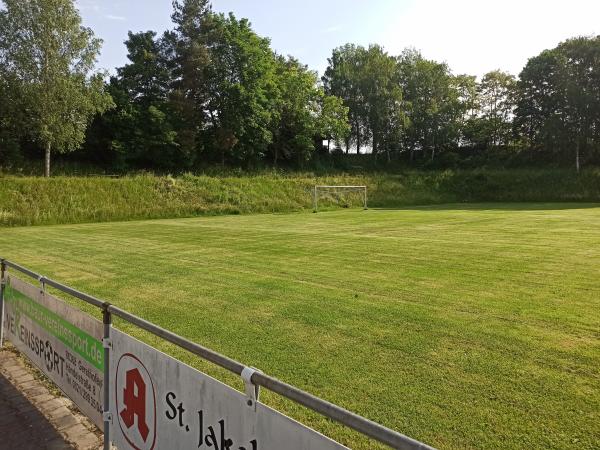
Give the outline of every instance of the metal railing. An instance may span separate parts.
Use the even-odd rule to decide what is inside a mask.
[[[235,360],[193,342],[109,303],[84,293],[41,275],[9,260],[0,259],[1,271],[1,279],[4,280],[4,274],[7,267],[33,278],[44,286],[49,286],[98,308],[103,312],[104,336],[109,337],[112,320],[112,314],[148,332],[182,348],[204,359],[237,375],[241,375],[243,371],[247,366]],[[435,450],[427,445],[329,402],[263,373],[259,372],[254,372],[251,378],[252,383],[276,393],[375,440],[396,449],[409,450]],[[105,449],[110,439],[109,434],[108,415],[105,414]],[[104,393],[105,413],[108,413],[108,402],[109,386],[105,385]],[[105,348],[105,380],[109,367],[108,348]],[[0,313],[2,310],[2,304],[4,297],[4,283],[0,291]],[[2,323],[0,318],[0,328]]]

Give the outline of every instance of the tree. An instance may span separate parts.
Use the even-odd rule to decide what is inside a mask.
[[[455,83],[458,94],[458,100],[462,106],[464,113],[460,120],[459,128],[460,130],[459,145],[462,146],[477,143],[478,139],[475,136],[479,127],[479,115],[480,105],[478,91],[478,84],[475,76],[463,74],[455,76]]]
[[[176,169],[187,166],[187,159],[177,142],[177,134],[174,123],[176,114],[169,99],[171,88],[171,72],[169,66],[168,44],[162,39],[156,39],[156,32],[149,31],[134,34],[130,32],[126,44],[130,63],[117,69],[117,76],[111,78],[108,89],[116,104],[116,108],[103,116],[94,123],[92,133],[100,128],[106,141],[100,144],[116,155],[113,164],[124,170],[132,165],[145,168]]]
[[[365,100],[364,110],[366,111],[367,120],[373,155],[377,157],[379,153],[385,151],[388,161],[390,161],[392,147],[398,147],[401,141],[407,124],[402,89],[400,82],[396,59],[388,55],[383,48],[377,45],[372,45],[362,53],[364,60],[362,66],[364,70],[361,86],[362,96]]]
[[[356,145],[357,153],[360,153],[362,147],[369,139],[367,111],[363,89],[365,76],[364,69],[364,56],[365,49],[351,44],[347,44],[334,50],[322,80],[327,94],[341,98],[349,110],[349,119],[351,127],[351,132],[346,139],[346,150],[347,154],[352,143]]]
[[[402,91],[398,78],[395,59],[386,53],[380,45],[372,45],[367,48],[348,44],[334,50],[323,79],[324,86],[328,94],[341,98],[349,109],[349,116],[352,132],[346,146],[348,150],[351,141],[355,142],[358,154],[364,145],[370,145],[375,156],[381,151],[385,151],[389,160],[391,147],[400,143],[405,124],[405,118]]]
[[[22,156],[20,150],[20,140],[23,135],[23,127],[22,129],[23,118],[16,102],[19,97],[18,89],[19,85],[4,71],[2,66],[0,66],[0,163],[10,164],[21,160]]]
[[[299,166],[309,159],[314,149],[315,136],[319,133],[316,120],[319,114],[320,93],[317,87],[317,75],[293,58],[285,58],[280,55],[277,59],[276,79],[277,93],[278,94],[272,124],[273,141],[271,146],[274,166],[278,166],[279,159],[294,160]]]
[[[398,68],[400,75],[400,82],[404,95],[404,99],[410,106],[408,114],[411,126],[406,134],[406,144],[410,152],[410,159],[413,160],[416,151],[429,152],[431,162],[435,159],[436,154],[444,149],[458,147],[460,134],[460,125],[467,109],[467,104],[461,101],[461,94],[460,85],[463,79],[454,77],[446,64],[424,59],[419,52],[409,49],[404,52],[398,59]]]
[[[45,147],[45,175],[50,177],[50,160],[52,151],[62,153],[76,150],[85,139],[85,131],[90,120],[97,113],[106,111],[112,104],[110,97],[104,90],[103,75],[92,71],[102,43],[90,29],[82,27],[79,14],[71,0],[4,0],[5,9],[0,12],[0,63],[19,84],[20,108],[27,110],[25,127],[34,139]]]
[[[520,75],[518,85],[518,100],[515,115],[515,131],[523,136],[525,143],[536,149],[546,149],[561,157],[574,158],[576,170],[580,170],[584,156],[590,157],[600,149],[600,36],[593,38],[578,38],[567,40],[554,49],[546,50],[539,55],[530,59]]]
[[[274,164],[277,165],[279,159],[284,158],[301,166],[309,160],[315,150],[315,141],[321,141],[325,139],[337,141],[344,140],[349,132],[348,117],[348,110],[339,98],[326,95],[322,87],[317,85],[317,74],[313,72],[293,58],[285,58],[279,55],[277,62],[276,82],[278,98],[273,116],[273,142],[271,146]]]
[[[182,152],[186,157],[189,166],[194,164],[202,150],[202,140],[200,136],[207,122],[206,105],[208,101],[207,78],[208,69],[211,63],[207,39],[211,29],[213,16],[209,0],[174,0],[172,19],[175,25],[175,30],[166,33],[163,39],[171,54],[170,61],[172,88],[170,96],[173,109],[178,119],[176,129],[178,136],[177,140]]]
[[[318,126],[319,136],[333,141],[337,143],[344,142],[351,131],[351,127],[348,120],[349,108],[345,106],[343,100],[338,97],[327,95],[321,87],[319,90],[320,104],[320,110],[316,120]]]
[[[266,155],[273,138],[271,125],[274,119],[275,105],[278,95],[276,81],[276,61],[268,39],[259,37],[251,28],[249,21],[245,19],[239,20],[232,14],[228,16],[213,14],[211,18],[211,29],[207,38],[211,64],[206,67],[207,99],[204,107],[207,117],[207,125],[203,135],[208,149],[219,155],[220,162],[224,165],[227,161],[246,165],[255,163]]]
[[[514,76],[503,71],[495,70],[484,75],[478,87],[478,95],[481,123],[485,137],[486,144],[494,146],[507,145],[510,143],[512,135],[512,119],[514,111],[514,107],[516,80]]]
[[[269,40],[256,35],[248,21],[213,13],[205,2],[197,0],[174,2],[175,29],[158,38],[154,32],[130,33],[126,44],[130,63],[117,70],[117,76],[111,78],[109,89],[117,105],[116,109],[95,121],[88,136],[87,149],[92,153],[94,147],[103,149],[119,170],[133,166],[173,170],[179,170],[216,162],[235,165],[256,165],[272,155],[275,164],[283,161],[301,166],[313,156],[316,139],[330,136],[334,139],[344,139],[347,133],[347,110],[338,99],[325,95],[317,80],[317,75],[295,59],[278,56],[271,49]]]
[[[518,83],[518,98],[514,123],[516,133],[521,135],[528,145],[535,147],[546,144],[555,146],[551,137],[554,127],[550,126],[552,121],[558,118],[557,110],[558,106],[557,101],[559,96],[558,87],[559,83],[557,67],[558,63],[556,52],[546,50],[536,57],[530,59],[520,75]]]
[[[584,157],[591,157],[600,150],[600,36],[593,38],[578,38],[567,40],[554,49],[544,51],[536,57],[530,59],[520,75],[518,85],[518,100],[515,115],[515,130],[523,136],[525,143],[535,149],[544,149],[552,152],[560,158],[574,158],[575,168],[579,172]]]
[[[574,38],[561,43],[558,47],[561,86],[564,98],[564,121],[565,127],[574,136],[575,158],[576,171],[580,172],[583,155],[588,155],[599,150],[600,144],[600,36],[593,38]]]

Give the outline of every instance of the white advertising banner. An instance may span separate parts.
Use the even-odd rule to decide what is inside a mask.
[[[117,330],[111,329],[111,338],[110,382],[112,419],[111,434],[113,443],[119,450],[186,449],[215,450],[338,450],[348,448],[260,403],[249,405],[246,395]]]
[[[104,358],[102,341],[103,324],[99,321],[44,292],[39,288],[8,274],[5,293],[4,322],[5,335],[19,351],[25,355],[77,405],[81,412],[91,419],[99,428],[103,429],[102,415]]]

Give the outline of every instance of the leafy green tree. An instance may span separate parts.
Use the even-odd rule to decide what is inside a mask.
[[[514,76],[503,71],[495,70],[484,75],[478,87],[478,95],[481,123],[483,130],[482,136],[488,146],[508,145],[511,141],[512,137],[512,119],[514,111],[516,80]]]
[[[206,67],[207,99],[204,107],[207,117],[207,127],[204,133],[205,141],[213,153],[220,154],[220,163],[232,162],[236,164],[253,164],[265,157],[273,140],[271,125],[274,118],[275,105],[278,95],[276,81],[276,61],[268,39],[259,37],[251,28],[247,19],[237,20],[233,14],[226,16],[220,14],[212,16],[211,30],[208,37],[211,64]]]
[[[328,94],[341,98],[349,109],[349,118],[352,129],[346,146],[348,150],[351,141],[356,144],[358,154],[364,145],[370,145],[375,156],[384,150],[390,160],[392,148],[399,145],[406,125],[406,119],[401,86],[399,82],[395,59],[386,53],[381,46],[372,45],[368,48],[348,44],[334,50],[323,79],[324,86]]]
[[[479,142],[476,136],[480,127],[479,122],[480,101],[478,93],[478,85],[476,77],[465,74],[455,76],[455,83],[458,94],[458,99],[464,110],[464,114],[460,119],[459,130],[460,128],[459,146],[471,146],[477,142]]]
[[[0,163],[7,164],[16,163],[22,161],[22,154],[20,150],[20,140],[23,136],[23,130],[21,125],[23,122],[22,112],[18,107],[16,100],[20,97],[18,91],[20,85],[14,81],[0,66]]]
[[[319,115],[317,116],[318,136],[337,143],[345,142],[351,131],[351,127],[348,119],[349,113],[349,108],[345,106],[343,100],[338,97],[327,95],[321,87],[319,90],[320,106]]]
[[[171,72],[169,66],[169,55],[164,52],[168,46],[163,39],[156,39],[156,33],[150,32],[130,33],[126,44],[130,63],[116,70],[118,76],[112,77],[108,89],[116,104],[116,108],[92,124],[95,129],[100,128],[108,141],[102,144],[115,155],[114,165],[121,170],[132,166],[137,167],[167,169],[179,169],[187,166],[186,155],[181,152],[173,122],[176,115],[169,100],[171,81]]]
[[[277,166],[280,159],[293,160],[300,165],[309,159],[314,149],[314,141],[317,133],[316,120],[318,113],[320,96],[316,85],[317,81],[316,74],[308,70],[308,68],[292,58],[287,59],[281,56],[277,59],[276,82],[278,96],[275,106],[276,110],[273,116],[273,125],[272,129],[273,139],[272,145],[270,146],[274,165]]]
[[[366,77],[364,65],[364,57],[365,49],[349,43],[344,46],[334,49],[327,68],[322,79],[327,94],[341,98],[349,110],[349,119],[351,127],[351,131],[346,140],[346,153],[351,147],[354,143],[359,154],[362,148],[370,139],[368,124],[368,114],[366,102],[364,95],[364,81]]]
[[[171,103],[177,119],[174,123],[178,137],[177,141],[190,166],[197,161],[202,150],[202,133],[208,120],[205,106],[208,101],[208,72],[211,64],[208,39],[212,27],[213,17],[209,0],[174,0],[172,19],[175,26],[175,30],[165,33],[164,39],[165,47],[169,49],[172,89],[170,95]]]
[[[151,31],[136,33],[128,32],[128,38],[125,42],[128,52],[129,64],[117,69],[118,78],[122,80],[121,86],[133,100],[140,104],[147,105],[160,101],[165,102],[168,98],[171,86],[171,73],[169,69],[168,55],[164,49],[169,46],[161,39],[156,39],[156,33]]]
[[[410,127],[407,131],[405,140],[412,160],[416,151],[428,153],[431,160],[435,159],[436,154],[445,149],[458,147],[460,134],[460,125],[466,112],[466,103],[461,101],[460,83],[462,79],[454,77],[446,64],[424,59],[419,52],[412,50],[406,50],[398,59],[398,68],[400,75],[400,80],[405,100],[410,106],[408,114],[410,121]]]
[[[82,27],[79,14],[71,0],[4,0],[5,8],[0,11],[0,64],[19,83],[20,108],[27,111],[24,126],[35,140],[45,147],[45,175],[50,177],[50,160],[52,150],[61,153],[75,150],[82,144],[89,121],[97,113],[107,110],[112,104],[110,96],[105,92],[103,74],[92,72],[101,44],[90,29]]]
[[[521,74],[518,84],[518,100],[515,115],[515,129],[532,148],[549,150],[560,157],[574,158],[577,171],[581,169],[583,156],[590,157],[599,150],[600,144],[600,37],[590,38],[581,38],[569,39],[552,50],[546,50],[539,55],[530,59]]]
[[[175,29],[158,38],[154,32],[130,33],[126,43],[130,63],[119,69],[108,87],[117,105],[116,109],[95,121],[88,135],[88,152],[93,153],[95,148],[103,148],[115,167],[124,170],[130,167],[166,169],[175,171],[213,162],[236,165],[252,165],[260,163],[271,155],[275,164],[282,162],[298,166],[309,160],[314,152],[317,138],[345,139],[347,132],[347,110],[338,99],[326,95],[318,85],[316,75],[296,60],[277,56],[270,47],[269,41],[256,35],[248,21],[213,13],[204,1],[188,0],[175,3]]]
[[[562,43],[558,46],[561,87],[563,91],[564,113],[564,127],[573,137],[572,144],[575,148],[575,165],[578,172],[581,168],[583,158],[592,156],[600,150],[600,36],[593,38],[584,37],[571,39]]]
[[[463,106],[465,113],[465,118],[467,119],[475,116],[478,114],[480,106],[480,101],[478,93],[478,86],[476,76],[463,74],[454,76],[456,88],[458,91],[459,100]]]
[[[558,67],[559,63],[556,51],[546,50],[539,55],[529,60],[519,77],[518,86],[518,99],[514,122],[516,133],[520,135],[527,145],[538,149],[542,146],[555,150],[560,137],[557,133],[562,127],[559,111],[560,105],[557,101],[560,97],[559,87],[560,83]]]
[[[407,124],[407,119],[396,59],[388,55],[383,48],[377,45],[372,45],[362,53],[364,61],[362,65],[364,69],[361,86],[362,96],[365,100],[364,108],[366,112],[369,133],[371,137],[371,145],[373,154],[377,157],[379,153],[385,151],[388,162],[391,158],[392,150],[398,150]]]
[[[349,128],[347,116],[348,112],[341,99],[325,94],[323,88],[318,86],[317,74],[313,72],[293,58],[285,58],[280,55],[277,59],[277,67],[276,80],[278,99],[273,117],[273,142],[271,146],[275,166],[281,157],[300,166],[310,159],[315,150],[315,142],[324,139],[339,141],[345,140],[349,132]]]

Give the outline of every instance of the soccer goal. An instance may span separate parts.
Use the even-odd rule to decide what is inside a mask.
[[[315,213],[318,211],[320,200],[326,200],[332,203],[349,208],[353,202],[360,202],[365,210],[368,209],[368,205],[367,186],[315,186],[313,190],[313,209]]]

